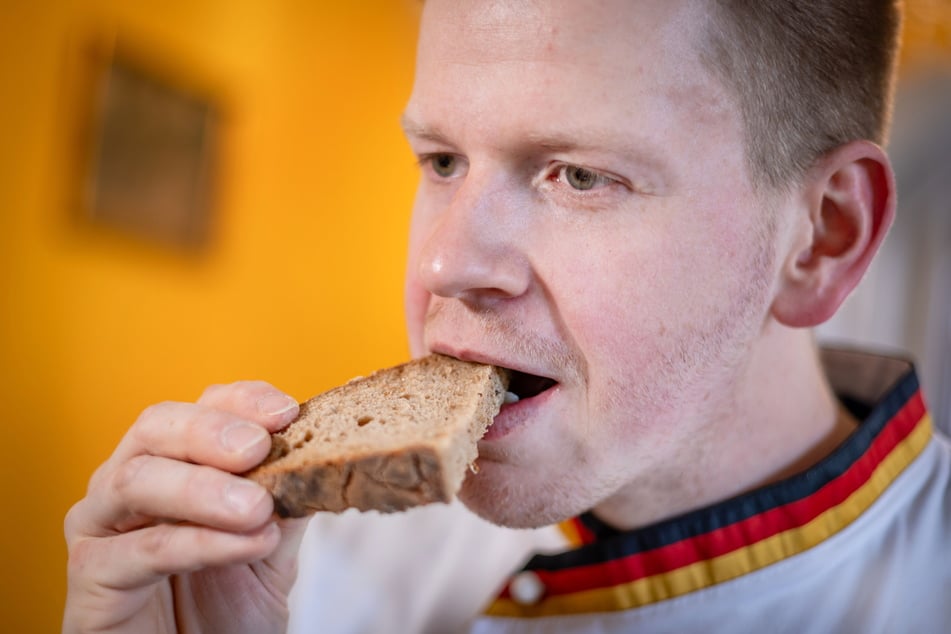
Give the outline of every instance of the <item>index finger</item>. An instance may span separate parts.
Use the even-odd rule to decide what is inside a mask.
[[[198,400],[198,404],[227,412],[257,422],[273,433],[292,421],[299,414],[299,404],[295,399],[264,381],[243,381],[225,385],[213,385],[207,388]]]
[[[167,402],[151,406],[142,413],[120,442],[107,464],[121,464],[138,455],[160,456],[197,464],[203,464],[236,473],[247,470],[262,460],[269,452],[271,443],[268,431],[262,424],[225,411],[191,403]]]

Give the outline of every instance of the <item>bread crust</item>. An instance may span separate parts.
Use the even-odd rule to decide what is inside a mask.
[[[299,517],[320,511],[340,512],[349,508],[387,512],[401,511],[415,506],[436,502],[448,502],[450,497],[441,485],[441,468],[438,456],[428,447],[416,447],[388,455],[372,455],[354,460],[309,466],[301,470],[265,473],[255,479],[272,493],[275,501],[275,512],[282,517]]]

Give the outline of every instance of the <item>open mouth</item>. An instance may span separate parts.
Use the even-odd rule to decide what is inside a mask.
[[[555,386],[557,382],[550,378],[528,374],[514,370],[510,370],[510,380],[508,390],[505,397],[505,404],[512,404],[525,399],[531,398]]]

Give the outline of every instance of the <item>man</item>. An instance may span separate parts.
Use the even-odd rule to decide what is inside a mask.
[[[503,577],[521,562],[494,563],[503,592],[474,626],[478,631],[751,631],[771,627],[787,631],[939,631],[951,618],[950,514],[944,501],[951,472],[947,443],[933,435],[909,364],[844,352],[820,355],[808,330],[833,314],[867,268],[895,213],[894,179],[883,151],[898,17],[890,2],[790,2],[430,0],[424,8],[414,88],[402,123],[422,170],[412,227],[405,300],[412,353],[434,351],[512,368],[520,402],[504,407],[480,444],[479,473],[467,478],[460,496],[471,511],[509,527],[537,527],[568,520],[584,545],[534,560],[506,586]],[[264,459],[268,434],[294,418],[296,403],[265,383],[211,387],[196,404],[163,404],[147,409],[91,481],[88,495],[66,517],[71,566],[65,630],[281,632],[303,523],[273,522],[266,492],[234,476]]]

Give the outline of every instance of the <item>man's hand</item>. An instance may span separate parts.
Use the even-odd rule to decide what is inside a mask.
[[[275,521],[272,500],[264,488],[237,475],[260,463],[270,451],[269,433],[287,425],[299,413],[296,401],[263,382],[247,382],[209,388],[196,403],[163,403],[146,409],[118,445],[112,456],[92,476],[86,496],[68,512],[64,528],[69,551],[68,586],[63,632],[284,632],[287,620],[287,597],[296,574],[296,554],[306,521]]]

